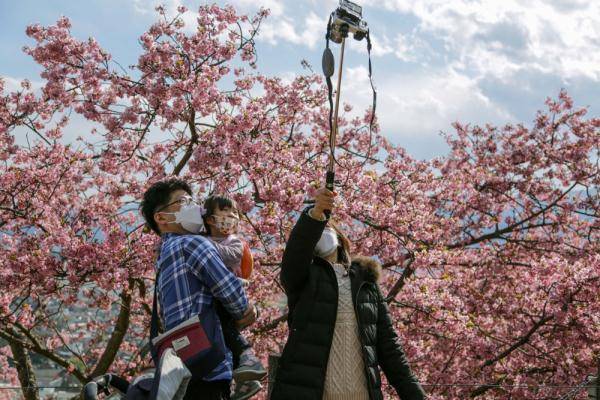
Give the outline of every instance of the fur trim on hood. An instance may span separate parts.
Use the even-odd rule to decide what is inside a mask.
[[[382,273],[382,269],[380,263],[372,258],[364,256],[352,256],[351,268],[355,270],[359,277],[366,281],[377,283],[380,278]]]

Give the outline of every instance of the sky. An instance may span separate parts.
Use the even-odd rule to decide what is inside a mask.
[[[556,97],[563,87],[574,99],[576,105],[589,107],[591,116],[600,116],[600,0],[359,0],[373,37],[373,74],[378,93],[377,112],[383,134],[394,143],[403,146],[416,158],[427,159],[447,153],[447,147],[440,132],[452,133],[452,122],[501,125],[508,123],[522,123],[529,127],[547,97]],[[73,34],[82,40],[92,36],[123,65],[134,64],[140,52],[138,38],[156,18],[154,7],[161,3],[172,13],[181,3],[191,10],[183,18],[190,24],[194,23],[193,11],[207,1],[177,0],[52,0],[0,0],[0,74],[12,88],[23,78],[38,82],[40,69],[21,49],[32,42],[25,35],[26,26],[33,23],[52,24],[63,14],[71,19]],[[305,72],[300,61],[305,60],[320,74],[327,17],[337,6],[338,0],[231,0],[215,2],[220,5],[231,4],[241,13],[253,14],[261,7],[270,8],[271,14],[262,26],[257,45],[259,72],[288,79]],[[366,43],[352,40],[348,43],[344,66],[341,100],[354,106],[354,110],[363,110],[371,104],[371,89],[368,81]],[[336,61],[339,56],[339,46],[332,45]]]

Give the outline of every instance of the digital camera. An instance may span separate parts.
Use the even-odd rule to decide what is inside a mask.
[[[348,0],[340,0],[340,6],[331,14],[331,26],[330,39],[336,43],[341,43],[343,38],[344,38],[350,33],[352,33],[355,39],[360,41],[365,37],[368,31],[367,23],[362,20],[362,7]]]

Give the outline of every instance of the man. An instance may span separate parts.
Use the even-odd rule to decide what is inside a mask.
[[[254,322],[256,315],[254,306],[250,305],[239,280],[225,266],[216,250],[209,240],[198,234],[202,223],[200,208],[193,199],[191,187],[184,181],[179,179],[170,179],[153,184],[145,193],[141,207],[142,213],[148,226],[161,237],[160,253],[157,262],[157,269],[160,271],[158,285],[160,312],[166,331],[195,315],[199,315],[213,307],[215,300],[219,301],[240,326],[246,326]],[[232,353],[225,347],[226,359],[207,376],[200,378],[193,378],[188,387],[185,399],[229,399],[232,374]],[[219,324],[218,332],[222,332]]]

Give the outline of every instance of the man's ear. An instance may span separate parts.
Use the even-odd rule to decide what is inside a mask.
[[[166,217],[162,212],[156,212],[158,213],[154,213],[153,218],[157,225],[161,225],[165,224],[169,222]]]

